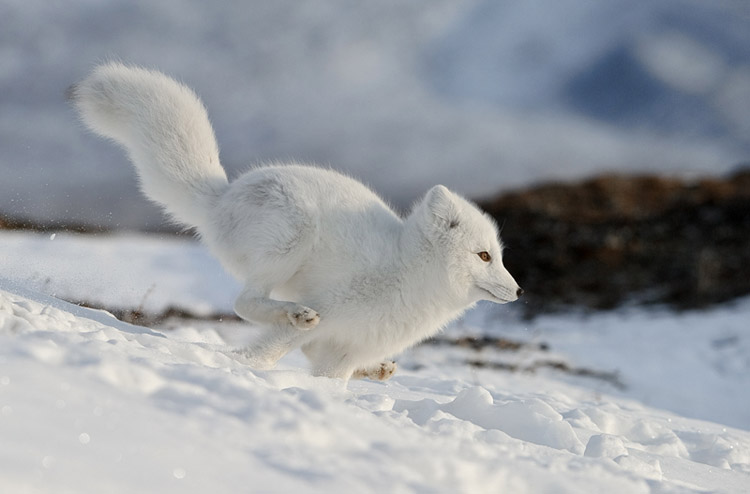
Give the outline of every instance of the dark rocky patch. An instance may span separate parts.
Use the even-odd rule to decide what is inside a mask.
[[[92,225],[87,225],[82,223],[60,222],[50,221],[52,222],[41,222],[23,218],[15,218],[0,214],[0,229],[15,230],[29,230],[47,232],[68,231],[78,233],[105,233],[109,230],[103,227]]]
[[[169,307],[159,313],[146,312],[141,308],[120,308],[104,307],[99,304],[91,303],[84,301],[70,301],[80,306],[94,309],[105,310],[120,320],[135,325],[149,327],[162,324],[166,321],[172,319],[180,320],[223,321],[230,321],[237,322],[242,320],[236,314],[222,314],[218,313],[208,314],[199,314],[183,308],[173,307]]]
[[[514,340],[502,337],[496,337],[487,335],[469,336],[463,336],[456,338],[440,335],[427,340],[427,344],[442,346],[454,346],[479,351],[486,349],[492,349],[500,351],[515,351],[526,350],[547,351],[549,348],[546,343],[533,343]]]
[[[539,360],[527,365],[513,363],[475,359],[466,360],[467,365],[477,368],[482,368],[512,372],[535,373],[541,369],[549,369],[573,376],[578,377],[582,377],[595,379],[603,381],[622,391],[627,389],[627,385],[621,380],[618,372],[601,371],[583,367],[574,367],[565,362],[557,360]]]
[[[575,184],[548,184],[506,194],[495,199],[478,201],[503,227],[502,238],[507,247],[503,261],[525,290],[526,312],[530,315],[576,306],[594,309],[608,309],[630,302],[667,304],[684,309],[704,307],[750,293],[750,170],[744,169],[725,179],[712,178],[690,181],[649,175],[633,176],[606,175]]]

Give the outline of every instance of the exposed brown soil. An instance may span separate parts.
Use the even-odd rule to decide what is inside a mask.
[[[696,308],[724,301],[750,293],[750,171],[744,170],[724,179],[704,179],[690,182],[657,176],[601,176],[578,184],[549,184],[509,193],[480,203],[503,227],[502,235],[506,248],[503,261],[526,291],[528,315],[575,306],[598,309],[611,308],[628,302],[665,303],[680,308]]]

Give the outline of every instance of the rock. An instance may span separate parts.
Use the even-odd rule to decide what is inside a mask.
[[[505,264],[524,288],[528,315],[576,306],[598,309],[612,308],[627,303],[666,303],[678,308],[700,308],[750,293],[750,170],[741,170],[726,179],[716,178],[687,181],[650,175],[633,176],[605,175],[576,184],[549,184],[505,194],[495,199],[478,202],[503,226],[502,238],[507,247],[504,257]]]

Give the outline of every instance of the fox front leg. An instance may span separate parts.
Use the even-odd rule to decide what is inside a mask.
[[[273,300],[269,298],[269,294],[250,288],[246,288],[235,301],[234,309],[237,314],[245,320],[263,325],[271,324],[286,323],[299,330],[309,330],[317,326],[320,320],[320,316],[315,310],[297,303]]]

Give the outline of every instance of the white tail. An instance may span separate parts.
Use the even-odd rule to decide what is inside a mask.
[[[86,79],[70,88],[68,94],[88,128],[100,135],[112,139],[125,148],[138,173],[142,190],[147,197],[163,206],[176,221],[192,226],[202,226],[207,220],[207,215],[216,199],[227,187],[227,178],[219,160],[218,146],[204,106],[192,90],[159,72],[128,66],[116,62],[98,66]]]

